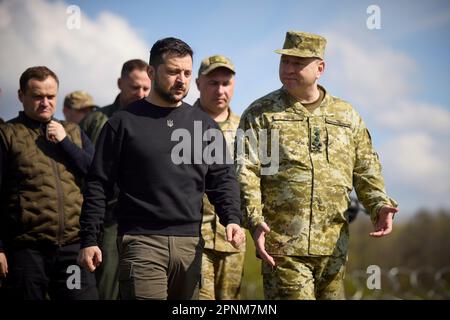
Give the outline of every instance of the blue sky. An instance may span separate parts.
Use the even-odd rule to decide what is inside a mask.
[[[99,106],[111,103],[118,92],[116,82],[122,63],[131,58],[148,59],[149,50],[155,41],[166,36],[180,37],[194,48],[194,70],[196,75],[200,60],[206,56],[218,53],[226,55],[234,61],[237,70],[235,94],[231,105],[238,115],[254,100],[280,87],[278,76],[279,56],[272,51],[282,47],[286,30],[299,30],[322,34],[328,38],[326,54],[326,73],[320,81],[330,93],[351,102],[367,123],[383,164],[388,192],[398,201],[406,217],[421,207],[450,209],[450,63],[448,56],[450,52],[450,2],[446,1],[238,1],[91,1],[5,0],[0,3],[0,66],[2,70],[0,74],[0,116],[6,119],[13,118],[21,108],[16,96],[19,75],[30,65],[47,65],[60,76],[61,83],[57,116],[62,118],[61,105],[65,94],[74,90],[82,89],[91,93]],[[66,23],[69,15],[66,10],[69,5],[77,5],[81,11],[81,29],[68,30]],[[380,8],[381,30],[369,30],[366,25],[369,14],[365,11],[373,3]],[[193,82],[187,101],[194,102],[198,94]]]

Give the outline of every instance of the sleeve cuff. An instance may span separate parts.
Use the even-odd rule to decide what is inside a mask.
[[[58,143],[62,146],[66,146],[71,143],[71,142],[67,135],[66,135],[63,140],[62,140]]]
[[[85,237],[83,237],[80,242],[80,248],[84,248],[92,246],[98,246],[97,240],[95,236],[91,235]]]
[[[389,206],[397,208],[398,207],[398,203],[393,199],[392,198],[388,198],[386,201],[378,203],[378,204],[374,206],[371,212],[371,220],[373,224],[374,225],[375,225],[378,219],[378,215],[381,208],[386,205]]]
[[[258,227],[258,226],[264,222],[265,222],[264,217],[260,216],[260,217],[254,219],[248,220],[245,227],[249,230],[252,236]]]

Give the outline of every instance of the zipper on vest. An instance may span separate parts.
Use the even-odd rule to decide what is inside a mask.
[[[56,182],[57,202],[57,208],[59,221],[58,226],[58,232],[57,237],[58,245],[60,246],[62,245],[62,241],[64,229],[65,227],[64,222],[63,197],[63,193],[61,184],[61,180],[58,169],[56,163],[53,159],[51,159],[52,167],[54,174]]]

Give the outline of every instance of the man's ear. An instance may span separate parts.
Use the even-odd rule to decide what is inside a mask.
[[[18,92],[18,98],[21,103],[23,103],[24,93],[23,94],[22,90],[19,89]]]
[[[325,69],[325,62],[322,60],[321,59],[318,63],[318,73],[316,78],[319,79],[322,74],[324,73]]]
[[[122,91],[122,78],[118,78],[117,83],[117,85],[120,91]]]
[[[153,80],[154,75],[155,77],[155,68],[152,66],[150,64],[147,72],[149,77],[152,82]]]
[[[199,79],[200,78],[196,78],[196,81],[195,79],[197,88],[200,92]]]
[[[63,113],[66,119],[68,115],[68,114],[70,111],[69,112],[70,109],[65,106],[63,106]]]
[[[318,67],[319,75],[320,77],[325,71],[325,61],[321,60],[320,59]]]

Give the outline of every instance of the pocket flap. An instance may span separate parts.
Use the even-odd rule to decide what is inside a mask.
[[[273,115],[272,117],[272,121],[303,121],[304,119],[304,117],[302,116],[291,114],[284,114],[282,115]]]
[[[352,127],[350,123],[335,119],[331,118],[325,118],[325,122],[328,124],[344,127],[350,128],[351,129]]]

